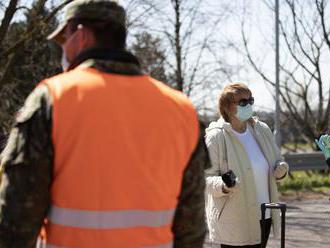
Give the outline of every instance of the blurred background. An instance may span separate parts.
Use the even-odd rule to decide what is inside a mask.
[[[129,33],[127,48],[139,57],[144,72],[187,94],[196,107],[201,121],[207,126],[209,122],[218,118],[217,101],[219,93],[223,86],[231,82],[244,82],[252,89],[255,100],[255,111],[260,118],[274,128],[275,92],[275,0],[123,0],[119,1],[127,10],[128,20],[127,24]],[[316,152],[314,139],[325,133],[329,133],[330,94],[330,3],[326,0],[280,0],[279,23],[279,51],[280,55],[279,98],[280,104],[279,117],[282,153],[291,161],[293,170],[280,186],[283,200],[292,202],[298,206],[297,201],[311,201],[312,206],[320,201],[327,205],[330,194],[330,177],[322,155]],[[46,36],[57,24],[62,17],[62,8],[71,1],[49,0],[1,0],[0,5],[0,149],[4,146],[15,114],[22,105],[26,97],[41,79],[61,72],[61,49],[54,44],[46,41]],[[329,210],[324,210],[322,220],[327,214],[328,221],[326,226],[316,223],[321,228],[330,228]],[[324,247],[320,244],[308,247]],[[325,238],[320,234],[321,243]]]

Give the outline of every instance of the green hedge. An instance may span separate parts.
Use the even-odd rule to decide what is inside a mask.
[[[309,190],[313,191],[317,188],[329,188],[330,191],[330,175],[327,173],[313,173],[311,172],[309,176],[306,172],[292,172],[292,178],[288,177],[286,177],[283,181],[279,183],[279,190],[280,192],[284,192],[290,190],[298,191],[303,190]]]

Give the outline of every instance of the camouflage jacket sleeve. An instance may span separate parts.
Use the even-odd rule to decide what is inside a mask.
[[[198,248],[202,248],[206,231],[205,216],[205,204],[204,195],[205,183],[204,170],[208,168],[210,165],[207,148],[204,142],[204,131],[201,129],[199,142],[196,148],[184,173],[181,192],[173,223],[172,230],[174,234],[174,248],[189,248],[191,247]]]
[[[11,248],[20,247],[34,247],[42,224],[48,208],[50,199],[49,195],[49,190],[51,179],[53,156],[53,149],[51,139],[51,104],[47,89],[44,85],[35,89],[27,99],[23,107],[18,114],[14,125],[11,131],[7,145],[1,155],[1,167],[4,173],[1,177],[0,196],[0,247],[6,247]]]

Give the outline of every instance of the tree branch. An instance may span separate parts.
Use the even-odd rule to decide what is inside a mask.
[[[5,37],[11,22],[17,9],[18,0],[11,0],[9,3],[8,7],[7,7],[3,18],[0,27],[0,48]]]

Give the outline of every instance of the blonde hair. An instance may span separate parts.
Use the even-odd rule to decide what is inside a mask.
[[[242,94],[247,94],[252,95],[252,93],[248,87],[245,84],[241,83],[231,83],[226,86],[223,89],[220,93],[218,106],[221,115],[224,119],[225,121],[229,122],[230,120],[229,116],[228,111],[231,105],[234,101],[235,100],[235,96]]]

